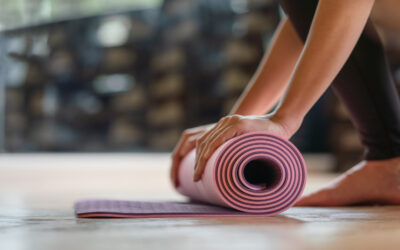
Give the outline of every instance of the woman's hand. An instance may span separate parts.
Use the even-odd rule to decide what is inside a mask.
[[[205,125],[193,128],[187,129],[183,132],[172,154],[172,165],[170,173],[172,182],[175,187],[179,187],[178,178],[178,168],[183,157],[196,146],[196,140],[206,132],[214,126],[214,123]]]
[[[218,147],[228,140],[234,137],[239,136],[245,133],[257,131],[263,131],[288,139],[296,132],[301,122],[284,122],[283,120],[273,116],[251,116],[231,115],[223,118],[209,130],[196,139],[196,156],[195,171],[193,179],[195,181],[199,181],[204,171],[207,161]],[[290,123],[290,126],[286,125]]]

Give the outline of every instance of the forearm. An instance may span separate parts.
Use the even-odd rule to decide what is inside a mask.
[[[374,2],[374,0],[320,0],[302,53],[298,63],[290,81],[288,90],[280,107],[274,115],[274,119],[284,119],[289,126],[299,127],[304,116],[332,82],[348,58],[362,32],[368,18]]]
[[[251,115],[262,115],[266,113],[276,104],[283,94],[302,50],[303,44],[288,19],[284,18],[279,25],[271,42],[268,50],[261,62],[256,72],[241,96],[236,103],[230,113],[232,114]]]

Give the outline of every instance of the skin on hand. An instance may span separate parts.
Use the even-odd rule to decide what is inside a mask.
[[[286,94],[281,105],[273,116],[269,117],[261,116],[244,116],[236,115],[225,117],[197,140],[196,149],[196,157],[194,181],[200,180],[208,159],[217,148],[225,142],[230,139],[248,132],[259,131],[265,131],[288,139],[299,127],[303,118],[331,83],[349,56],[357,41],[367,20],[375,0],[356,0],[352,1],[340,0],[321,0],[318,5],[314,19],[306,42],[297,64],[292,74]]]
[[[207,131],[212,128],[213,124],[206,124],[208,125],[199,126],[194,128],[186,129],[182,134],[172,154],[172,166],[170,171],[170,175],[172,182],[175,187],[179,187],[178,178],[178,169],[180,164],[183,157],[196,146],[196,140]]]
[[[263,69],[258,71],[257,76],[240,100],[238,107],[234,109],[234,113],[250,114],[256,110],[260,112],[267,110],[271,103],[251,102],[249,100],[259,99],[265,93],[275,93],[277,98],[282,93],[282,89],[289,84],[288,90],[280,107],[273,116],[249,116],[233,115],[225,117],[205,133],[189,133],[183,136],[174,153],[174,165],[171,174],[176,181],[177,170],[181,157],[196,145],[196,157],[194,181],[200,180],[205,168],[205,164],[217,147],[232,138],[248,132],[263,131],[278,135],[284,138],[290,138],[299,127],[305,115],[330,84],[348,58],[360,35],[373,5],[374,0],[356,0],[352,1],[342,0],[321,0],[319,4],[305,45],[288,83],[283,80],[288,78],[291,66],[286,68],[286,74],[282,74],[279,81],[267,81],[268,77],[275,78],[273,73],[265,73],[266,65],[271,64],[277,56],[272,56],[280,46],[275,46],[269,55],[262,64]],[[286,25],[282,25],[278,36],[275,41],[277,45],[278,38],[284,38],[282,31],[287,31],[287,35],[293,34],[293,29],[288,21]],[[255,91],[266,82],[268,87],[260,88],[264,91]],[[300,43],[296,42],[297,51],[302,47]],[[278,83],[274,88],[272,83]],[[293,59],[298,57],[297,52]],[[275,71],[283,73],[280,69]],[[244,107],[249,103],[249,107]]]
[[[251,115],[263,115],[270,110],[277,102],[283,93],[289,81],[291,74],[300,55],[303,45],[289,20],[284,18],[277,29],[273,38],[265,55],[252,79],[230,113],[232,114]],[[183,157],[196,146],[196,140],[213,127],[216,127],[212,124],[185,130],[173,152],[172,156],[171,179],[175,187],[179,187],[178,178],[178,168]],[[285,64],[280,63],[285,60]]]
[[[201,178],[207,162],[216,149],[229,139],[236,137],[249,132],[260,131],[268,132],[282,137],[287,139],[291,137],[292,135],[298,128],[297,126],[292,126],[296,124],[291,122],[291,126],[287,126],[286,123],[273,116],[253,116],[231,115],[223,118],[214,126],[200,137],[197,139],[196,148],[196,156],[195,171],[193,180],[198,182]]]

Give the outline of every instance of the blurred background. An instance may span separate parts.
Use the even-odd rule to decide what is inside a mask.
[[[218,121],[223,116],[227,114],[253,74],[279,22],[281,14],[278,1],[271,0],[28,0],[0,0],[0,151],[16,153],[21,152],[170,152],[185,128]],[[334,170],[341,171],[361,159],[362,149],[358,137],[345,111],[333,94],[328,91],[307,116],[302,127],[292,140],[303,153],[325,154],[333,157],[335,164]],[[400,83],[400,53],[390,52],[390,59],[396,82]]]

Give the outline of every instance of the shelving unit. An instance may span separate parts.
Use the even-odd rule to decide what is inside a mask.
[[[169,0],[164,2],[161,8],[126,11],[47,23],[12,30],[5,32],[6,61],[5,122],[5,150],[12,152],[35,151],[122,151],[128,150],[145,151],[168,151],[172,149],[184,128],[217,121],[223,115],[227,113],[252,75],[279,20],[278,5],[276,1],[265,0],[261,1],[248,0],[244,1]]]

